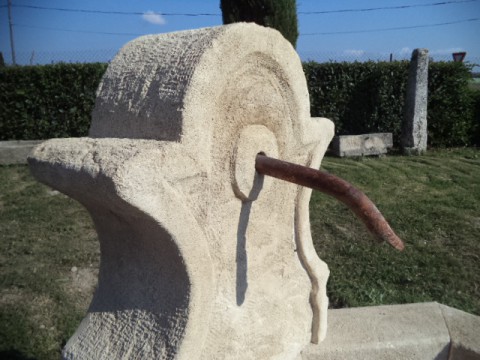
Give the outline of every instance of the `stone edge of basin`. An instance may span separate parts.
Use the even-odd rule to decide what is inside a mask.
[[[27,164],[27,158],[30,153],[35,146],[47,140],[10,140],[8,141],[0,141],[0,165],[6,165]]]
[[[308,345],[297,360],[332,360],[367,359],[371,360],[390,359],[419,359],[452,360],[456,359],[475,360],[480,360],[480,317],[435,302],[398,305],[390,305],[328,310],[329,325],[326,340],[318,345]]]

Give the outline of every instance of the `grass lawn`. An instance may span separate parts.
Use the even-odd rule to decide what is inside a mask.
[[[75,201],[36,182],[29,172],[27,166],[0,166],[0,359],[59,359],[60,349],[75,330],[83,316],[90,300],[98,271],[99,248],[92,222],[87,212]]]
[[[406,248],[402,253],[385,244],[377,245],[350,211],[334,200],[320,193],[313,193],[311,204],[311,219],[314,241],[318,254],[330,266],[329,294],[331,306],[336,307],[435,301],[479,315],[480,314],[480,151],[475,149],[430,151],[427,156],[413,157],[390,156],[385,158],[341,159],[325,158],[322,167],[326,170],[347,179],[365,192],[376,204],[393,228],[406,244]]]
[[[333,307],[355,306],[414,302],[435,301],[480,315],[480,151],[472,149],[430,151],[427,156],[413,157],[390,156],[383,158],[343,159],[325,158],[322,168],[351,182],[364,191],[377,205],[406,244],[406,251],[399,252],[386,245],[377,245],[356,218],[342,204],[320,193],[313,193],[311,205],[311,220],[315,246],[320,256],[330,266],[329,296]],[[85,210],[76,202],[36,182],[30,175],[26,166],[0,166],[0,359],[55,359],[83,316],[90,300],[98,269],[99,249],[91,221]]]

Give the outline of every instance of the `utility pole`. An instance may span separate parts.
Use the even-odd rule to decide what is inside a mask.
[[[14,42],[13,31],[13,27],[11,11],[11,0],[8,0],[8,13],[9,23],[10,37],[11,51],[12,57],[12,61],[13,65],[16,65],[15,51]]]

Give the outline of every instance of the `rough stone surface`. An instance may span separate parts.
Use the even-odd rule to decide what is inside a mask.
[[[0,141],[0,165],[27,164],[27,158],[30,153],[35,146],[42,142],[41,140],[14,140],[10,141]]]
[[[403,124],[401,142],[403,150],[406,154],[421,154],[427,150],[427,113],[428,79],[428,66],[429,58],[427,49],[415,49],[412,54],[409,71],[409,75],[407,87],[405,116]]]
[[[66,359],[113,359],[117,358],[170,359],[294,359],[309,341],[318,342],[325,336],[328,300],[326,296],[327,266],[316,255],[311,239],[308,206],[311,190],[254,173],[254,155],[261,152],[289,161],[317,168],[333,135],[333,124],[327,119],[310,117],[308,92],[300,60],[291,45],[277,31],[252,24],[235,24],[221,27],[141,37],[127,44],[110,64],[99,88],[89,138],[53,139],[38,146],[29,160],[34,175],[41,181],[78,200],[88,209],[94,221],[101,244],[101,262],[98,286],[86,317],[62,352]]]
[[[382,155],[387,153],[387,150],[393,146],[393,140],[392,133],[371,133],[373,134],[352,135],[334,136],[331,147],[334,155],[341,157],[376,155]]]
[[[298,360],[385,360],[389,359],[434,360],[447,360],[480,359],[480,317],[476,316],[436,303],[418,303],[412,304],[368,307],[345,309],[329,310],[329,328],[326,340],[318,345],[309,345],[302,353]]]

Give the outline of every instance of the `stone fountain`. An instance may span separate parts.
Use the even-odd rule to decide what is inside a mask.
[[[311,189],[268,177],[265,166],[275,157],[287,168],[299,164],[314,178],[332,181],[345,193],[335,194],[356,212],[373,232],[383,232],[386,240],[399,249],[404,246],[387,225],[367,222],[368,218],[380,214],[373,204],[366,207],[361,194],[353,192],[349,184],[316,172],[335,130],[328,119],[310,117],[309,95],[300,60],[292,46],[277,31],[252,24],[241,24],[141,37],[123,47],[108,67],[98,90],[89,136],[84,138],[53,139],[36,146],[29,159],[31,170],[37,179],[79,201],[90,213],[99,236],[101,257],[98,286],[86,316],[62,352],[64,359],[421,359],[429,358],[444,359],[480,353],[478,340],[445,334],[454,334],[460,319],[472,329],[478,328],[479,318],[453,315],[457,310],[435,304],[407,310],[387,308],[353,309],[327,311],[326,285],[329,274],[328,266],[315,253],[310,232],[309,205]],[[328,311],[334,318],[326,341],[327,319]]]

